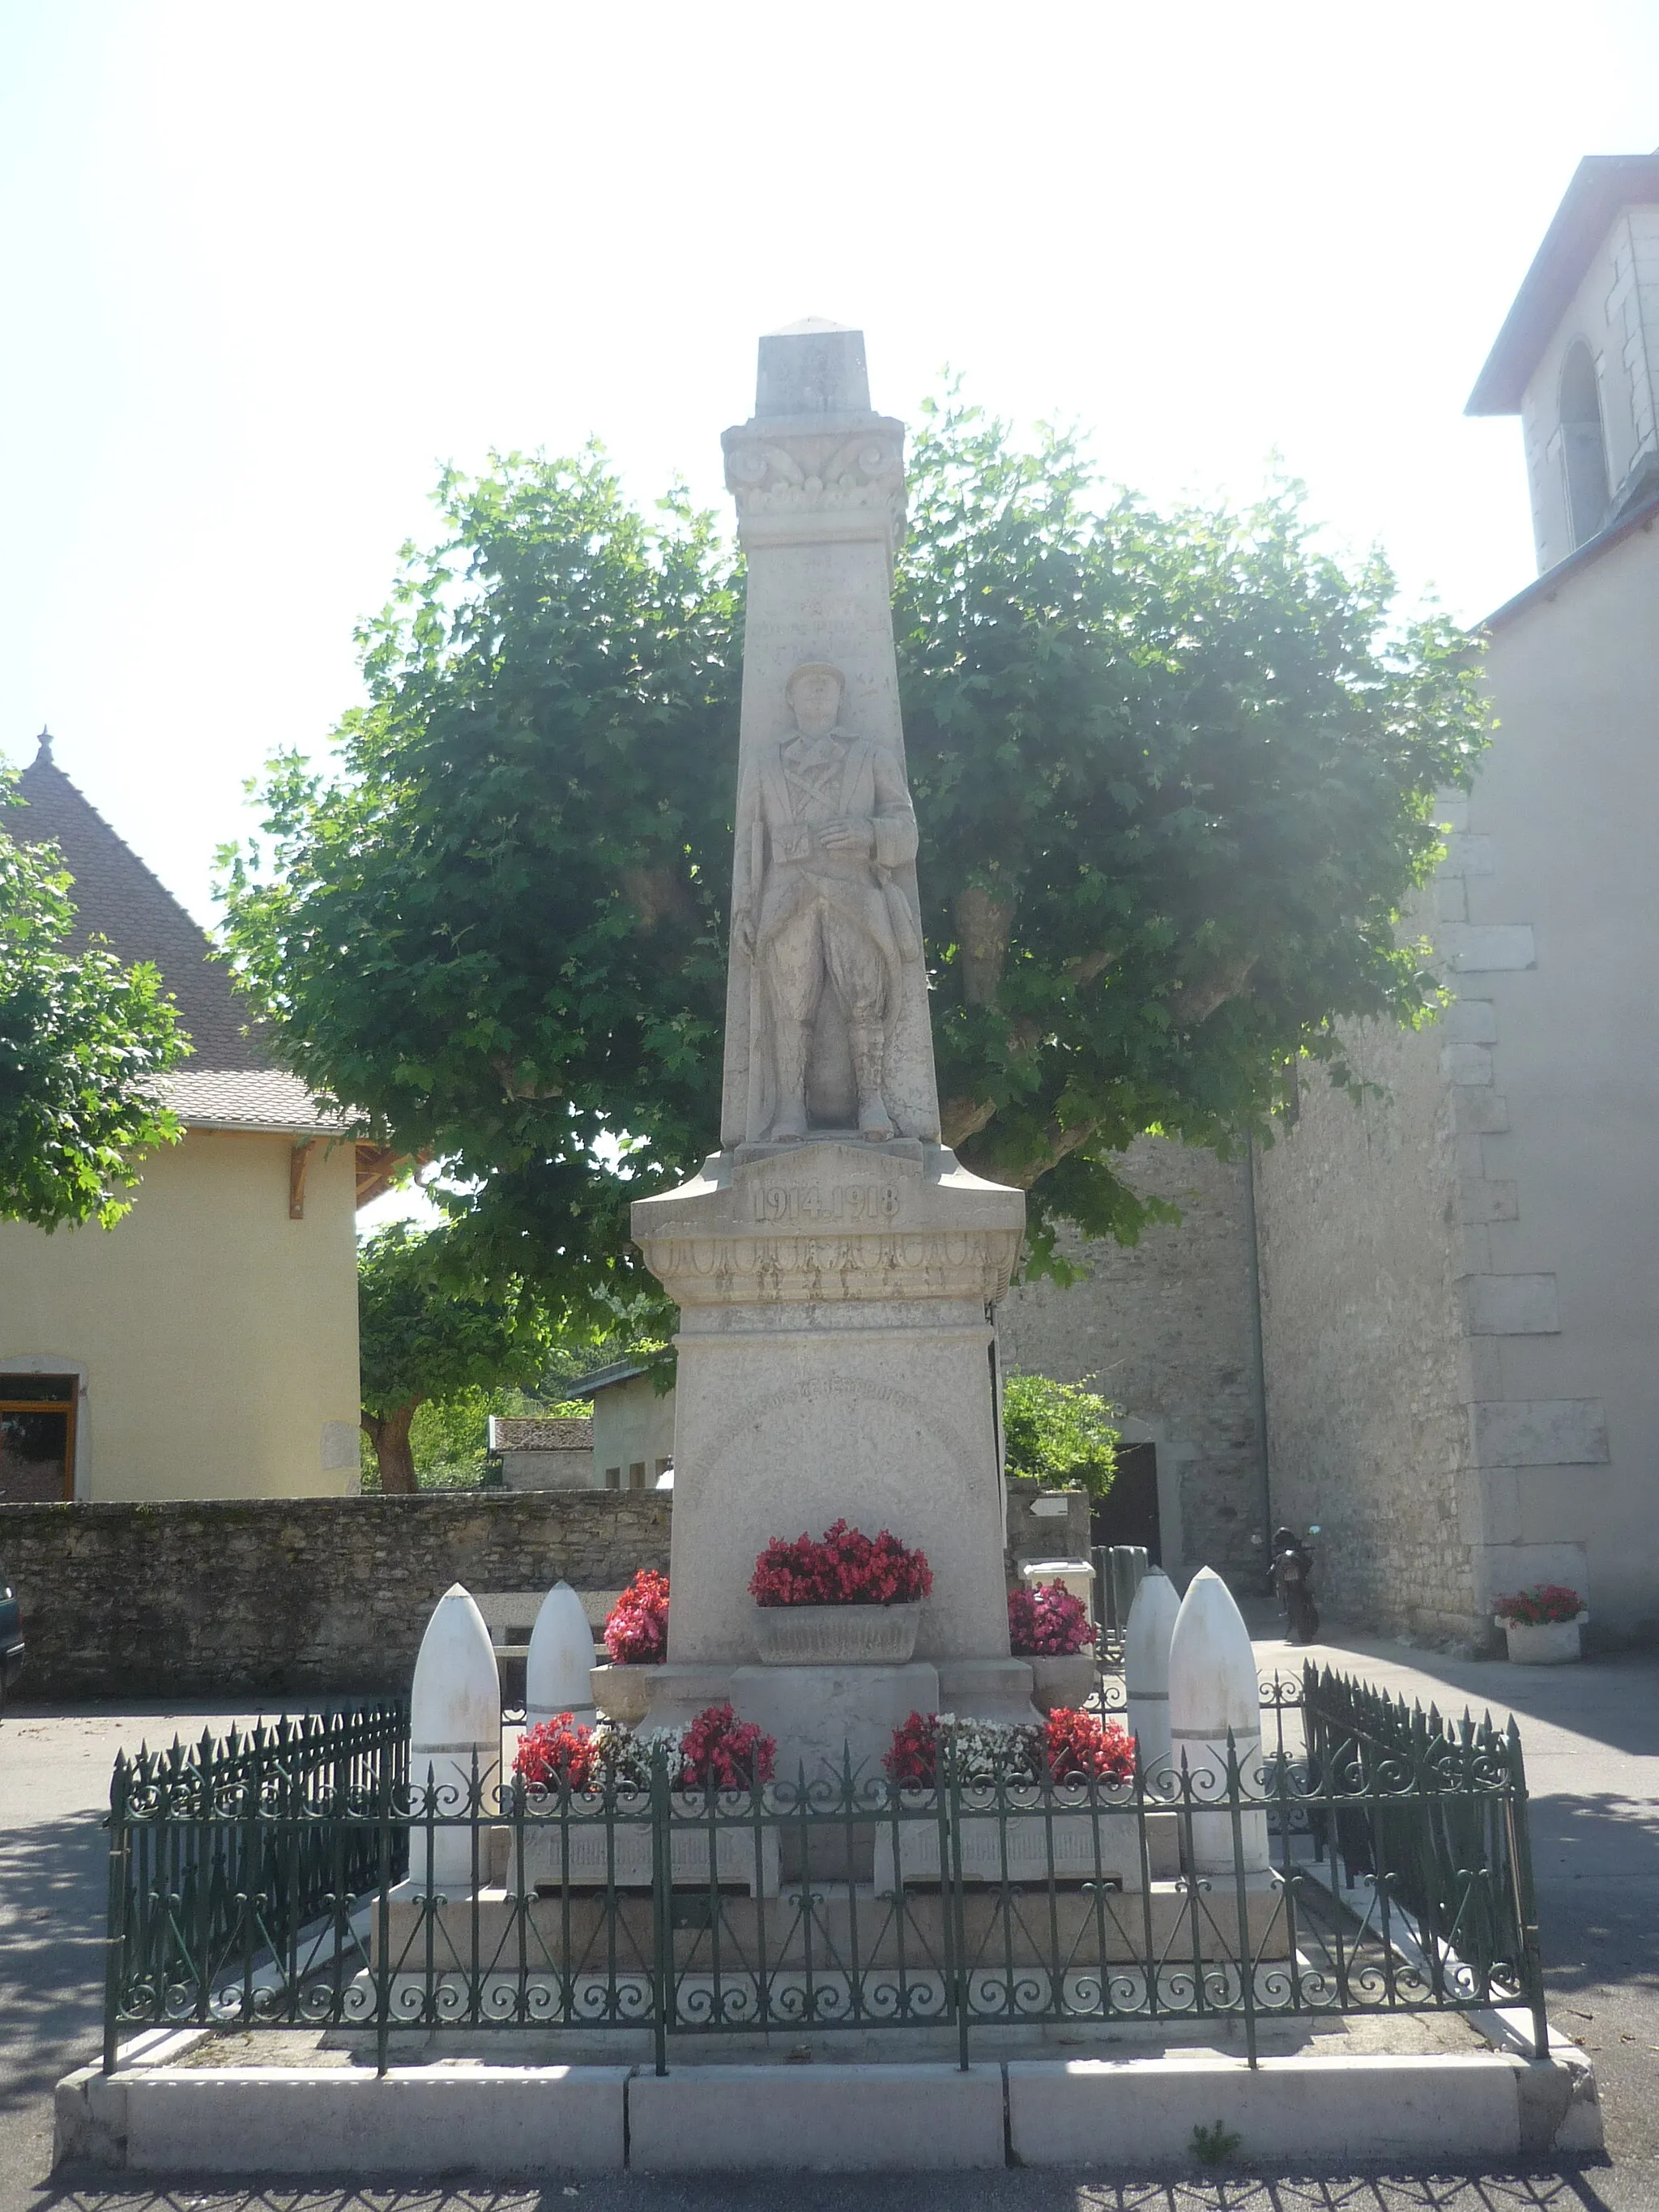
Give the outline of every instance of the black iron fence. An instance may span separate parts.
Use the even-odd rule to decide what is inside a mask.
[[[123,2005],[136,2002],[161,2015],[190,2003],[203,2014],[222,2003],[226,1974],[244,1976],[249,1996],[272,1962],[292,1975],[311,1954],[312,1923],[333,1914],[337,1900],[402,1876],[407,1864],[407,1823],[390,1816],[408,1790],[408,1709],[402,1701],[386,1701],[336,1714],[309,1715],[200,1743],[117,1759],[112,1784],[105,2066],[112,2064]],[[389,1819],[374,1832],[357,1816],[364,1805],[386,1803]],[[143,1993],[167,1991],[161,2007]]]
[[[933,1779],[908,1786],[853,1771],[734,1791],[684,1790],[668,1748],[641,1742],[585,1789],[527,1790],[517,1778],[408,1774],[405,1717],[394,1707],[118,1764],[112,1798],[106,2067],[124,2034],[160,2026],[350,2030],[370,2034],[383,2068],[394,2032],[528,2028],[645,2036],[660,2069],[673,2039],[860,2028],[946,2030],[965,2065],[974,2038],[1011,2027],[1135,2021],[1239,2021],[1253,2063],[1261,2022],[1280,2018],[1530,2006],[1538,2051],[1547,2049],[1520,1747],[1514,1731],[1443,1724],[1310,1668],[1302,1681],[1263,1686],[1264,1741],[1222,1744],[1213,1761],[1091,1779],[1023,1771],[970,1725],[942,1730]]]

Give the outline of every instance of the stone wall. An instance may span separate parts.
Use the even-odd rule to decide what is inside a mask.
[[[1207,1563],[1220,1571],[1261,1577],[1263,1484],[1248,1192],[1244,1166],[1160,1139],[1143,1138],[1124,1155],[1124,1179],[1143,1194],[1167,1199],[1181,1209],[1180,1224],[1154,1225],[1134,1247],[1062,1238],[1061,1250],[1089,1266],[1090,1276],[1064,1289],[1042,1281],[1015,1288],[997,1311],[1004,1369],[1041,1372],[1066,1382],[1087,1381],[1117,1407],[1125,1440],[1152,1443],[1158,1455],[1159,1511],[1164,1564],[1176,1576]]]
[[[1357,1107],[1316,1069],[1304,1075],[1297,1116],[1258,1162],[1257,1194],[1274,1516],[1300,1527],[1318,1522],[1316,1590],[1322,1607],[1371,1626],[1468,1643],[1480,1640],[1474,1554],[1481,1524],[1477,1480],[1470,1465],[1457,1227],[1460,1139],[1453,1091],[1443,1072],[1442,1052],[1457,1048],[1455,1022],[1408,1034],[1371,1024],[1344,1036],[1352,1067],[1373,1090]]]
[[[617,1589],[642,1566],[668,1569],[672,1498],[587,1492],[114,1505],[0,1506],[0,1565],[21,1600],[30,1657],[16,1694],[27,1698],[229,1696],[268,1698],[407,1688],[421,1636],[434,1601],[457,1579],[475,1592],[544,1588],[562,1577],[579,1589]]]

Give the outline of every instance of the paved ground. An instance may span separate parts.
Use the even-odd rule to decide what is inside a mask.
[[[105,1874],[100,1822],[115,1749],[246,1718],[201,1707],[43,1713],[17,1704],[0,1723],[0,2212],[713,2212],[713,2208],[787,2207],[789,2212],[1391,2212],[1411,2206],[1447,2211],[1659,2212],[1659,1656],[1632,1658],[1553,1671],[1455,1661],[1360,1638],[1315,1655],[1444,1709],[1514,1712],[1521,1725],[1534,1800],[1534,1833],[1545,1952],[1554,2021],[1592,2053],[1602,2086],[1611,2161],[1571,2173],[1238,2177],[1193,2182],[1136,2179],[1130,2144],[1108,2181],[1097,2172],[984,2173],[925,2183],[914,2178],[551,2184],[542,2189],[352,2190],[276,2185],[226,2193],[194,2187],[111,2191],[47,2179],[52,2083],[97,2047]],[[1263,1666],[1298,1667],[1303,1655],[1261,1643]]]

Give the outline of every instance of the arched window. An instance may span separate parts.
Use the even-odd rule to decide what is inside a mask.
[[[1582,544],[1602,527],[1609,500],[1601,408],[1595,366],[1588,346],[1580,339],[1569,347],[1563,366],[1560,386],[1560,426],[1570,525],[1574,548]]]

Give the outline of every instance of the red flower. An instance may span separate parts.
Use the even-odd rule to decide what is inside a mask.
[[[1095,1632],[1086,1607],[1057,1579],[1047,1586],[1016,1589],[1008,1595],[1008,1614],[1012,1651],[1017,1656],[1071,1656],[1092,1648]]]
[[[604,1635],[609,1658],[616,1664],[659,1664],[665,1659],[670,1592],[669,1577],[655,1571],[641,1570],[635,1576],[605,1622]]]
[[[774,1540],[757,1558],[749,1589],[761,1606],[860,1604],[890,1605],[924,1599],[932,1590],[933,1577],[924,1554],[906,1547],[884,1528],[873,1540],[842,1521],[838,1519],[817,1542],[804,1534],[796,1540]]]
[[[777,1742],[752,1722],[738,1722],[730,1701],[705,1708],[692,1722],[682,1740],[679,1786],[687,1790],[713,1787],[720,1790],[748,1790],[773,1779]]]
[[[884,1755],[883,1765],[890,1779],[902,1787],[932,1788],[936,1779],[939,1730],[938,1717],[913,1711],[907,1720],[896,1729],[890,1750]]]
[[[1103,1721],[1085,1711],[1060,1707],[1049,1712],[1044,1730],[1044,1748],[1049,1778],[1057,1784],[1103,1778],[1122,1782],[1133,1779],[1134,1750],[1133,1741],[1119,1723]]]
[[[593,1767],[592,1730],[585,1725],[573,1725],[572,1714],[567,1711],[528,1729],[520,1738],[513,1771],[532,1790],[554,1791],[564,1782],[574,1793],[586,1789]]]
[[[1494,1601],[1494,1612],[1497,1617],[1518,1625],[1536,1625],[1575,1620],[1584,1605],[1582,1596],[1571,1588],[1561,1585],[1541,1585]]]

